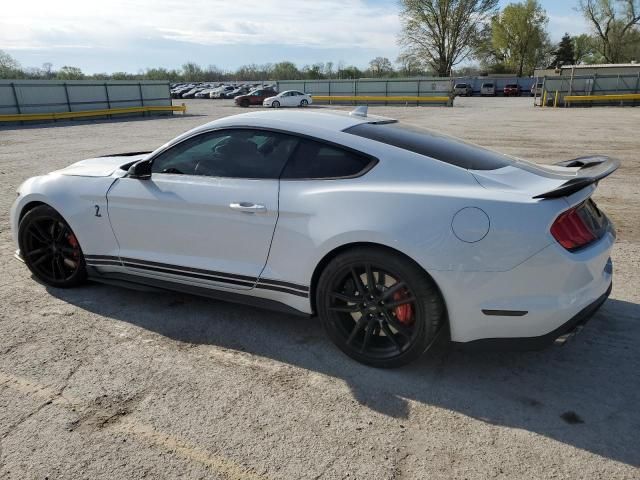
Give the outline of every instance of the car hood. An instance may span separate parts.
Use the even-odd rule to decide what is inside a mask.
[[[65,175],[91,177],[105,177],[110,176],[119,169],[124,166],[138,161],[146,157],[151,152],[138,152],[131,154],[124,154],[86,159],[75,163],[54,173]]]

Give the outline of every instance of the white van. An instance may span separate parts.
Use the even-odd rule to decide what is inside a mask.
[[[486,82],[481,85],[481,90],[480,92],[481,96],[496,96],[495,85],[493,82]]]

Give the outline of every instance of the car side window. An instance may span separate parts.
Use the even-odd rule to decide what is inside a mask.
[[[292,157],[288,162],[282,174],[282,179],[332,179],[356,176],[364,172],[375,160],[370,157],[320,142],[308,139],[301,139],[297,149]]]
[[[289,157],[299,142],[297,137],[279,133],[248,129],[229,129],[202,134],[182,142],[159,155],[153,160],[152,173],[182,174],[219,177],[262,179],[278,179]]]

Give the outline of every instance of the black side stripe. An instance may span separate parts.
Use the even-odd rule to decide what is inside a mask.
[[[253,282],[254,284],[257,280],[257,277],[227,273],[196,268],[190,267],[180,266],[150,261],[121,257],[121,260],[125,263],[130,263],[141,264],[155,267],[172,269],[187,272],[218,276]]]
[[[87,260],[87,265],[92,266],[122,266],[122,262],[115,260]]]
[[[237,285],[252,287],[255,283],[255,281],[251,282],[229,279],[212,275],[193,273],[176,270],[145,265],[128,262],[123,262],[124,266],[132,268],[150,271],[170,274],[184,277],[201,279]]]
[[[258,282],[259,285],[264,284],[282,286],[291,289],[299,290],[305,292],[309,292],[309,287],[288,282],[284,281],[267,279],[261,277]]]
[[[224,283],[282,292],[307,298],[310,287],[285,281],[261,278],[202,269],[168,264],[158,262],[106,255],[85,255],[86,263],[91,266],[124,266],[132,268],[157,272]]]
[[[283,287],[274,286],[270,285],[264,285],[259,283],[255,288],[269,290],[278,291],[286,293],[293,295],[299,296],[304,298],[308,298],[308,293],[295,290],[291,290]]]

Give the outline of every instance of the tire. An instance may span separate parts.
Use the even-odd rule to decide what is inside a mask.
[[[319,279],[316,291],[316,306],[323,328],[329,337],[345,354],[362,363],[379,368],[392,368],[407,364],[421,356],[433,341],[446,318],[444,303],[437,287],[428,275],[416,264],[399,254],[382,248],[368,247],[358,247],[339,254],[324,269]]]
[[[248,108],[250,104],[249,100],[248,99],[244,99],[240,101],[240,106],[244,108]]]
[[[300,103],[300,107],[307,107],[308,105],[308,101],[305,99],[303,99]]]
[[[72,230],[62,216],[54,209],[47,205],[40,205],[27,212],[19,223],[18,241],[21,255],[33,275],[45,284],[59,288],[67,288],[76,286],[85,282],[87,277],[86,266],[83,253]]]
[[[272,104],[272,108],[280,108],[280,102],[278,101],[273,101]]]

